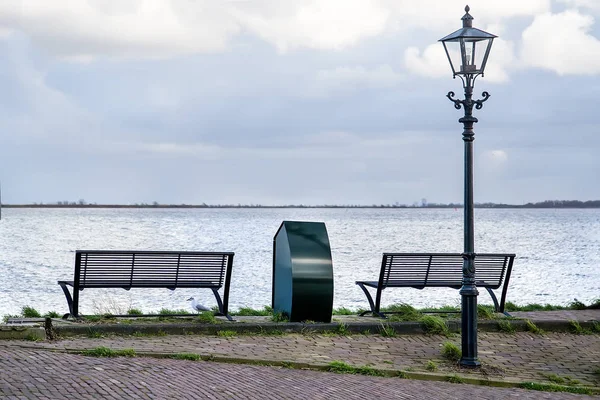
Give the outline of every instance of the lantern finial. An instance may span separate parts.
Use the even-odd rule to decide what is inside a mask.
[[[473,17],[469,14],[470,8],[468,5],[466,5],[465,10],[466,14],[461,18],[463,22],[463,28],[470,28],[472,27],[472,23]]]

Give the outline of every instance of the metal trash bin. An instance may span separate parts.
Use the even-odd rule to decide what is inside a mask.
[[[291,322],[299,322],[307,320],[318,322],[331,322],[333,305],[333,268],[329,241],[325,224],[321,222],[311,222],[283,221],[274,237],[273,248],[273,281],[272,304],[274,312],[286,314]]]

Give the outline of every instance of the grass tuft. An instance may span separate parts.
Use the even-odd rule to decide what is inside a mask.
[[[43,315],[43,317],[56,318],[62,317],[61,316],[58,312],[54,311],[50,311]]]
[[[221,337],[229,338],[232,337],[234,337],[238,334],[234,331],[230,330],[219,330],[221,331],[217,331],[217,335]]]
[[[436,363],[434,361],[430,360],[429,359],[425,367],[427,371],[433,372],[437,371],[438,367]]]
[[[478,318],[487,320],[494,319],[495,317],[494,312],[494,308],[493,306],[485,305],[478,305]]]
[[[289,322],[289,316],[284,312],[274,312],[271,318],[273,322]]]
[[[214,315],[212,311],[206,311],[198,314],[196,318],[197,321],[201,323],[211,324],[215,324],[219,322],[218,321]]]
[[[41,314],[35,309],[33,307],[27,306],[23,306],[25,307],[22,307],[21,315],[25,318],[41,318]]]
[[[499,320],[497,323],[500,331],[506,333],[510,334],[514,334],[516,332],[516,328],[514,326],[510,321],[504,320]]]
[[[338,307],[340,308],[333,309],[332,314],[335,315],[354,315],[358,313],[355,311],[353,311],[345,307]]]
[[[334,361],[330,363],[329,362],[327,370],[330,372],[340,373],[347,374],[355,374],[371,376],[386,376],[383,372],[373,369],[372,367],[366,366],[355,367],[340,361]]]
[[[236,311],[231,313],[232,316],[269,316],[273,315],[273,311],[271,307],[267,306],[265,306],[262,310],[258,310],[248,307],[242,307]]]
[[[143,315],[142,311],[139,309],[133,308],[129,308],[131,309],[127,310],[127,315],[137,316],[139,315]]]
[[[394,314],[389,317],[389,320],[393,322],[396,321],[418,321],[424,315],[413,307],[407,304],[402,303],[389,306],[381,309],[382,312],[393,312]]]
[[[441,353],[443,357],[451,361],[455,362],[459,361],[462,355],[462,353],[458,346],[451,342],[445,342],[442,346]]]
[[[189,353],[176,353],[178,354],[173,354],[170,358],[181,360],[197,361],[201,360],[201,356],[199,354]]]
[[[134,357],[136,354],[134,349],[113,350],[109,348],[105,347],[96,347],[98,348],[82,350],[81,354],[85,356],[100,357]]]
[[[396,336],[396,332],[393,327],[392,327],[387,324],[382,324],[384,323],[380,324],[379,332],[382,336],[387,337],[394,337]]]
[[[578,394],[593,395],[594,391],[592,389],[583,387],[577,387],[561,385],[556,384],[552,383],[550,384],[534,382],[525,382],[518,385],[522,388],[531,390],[551,392],[565,392]]]
[[[451,383],[455,383],[460,384],[465,383],[465,380],[459,376],[455,375],[450,375],[446,377],[446,381]]]
[[[448,336],[450,333],[448,327],[446,323],[441,317],[428,315],[423,317],[419,320],[425,332],[429,334],[438,334]]]
[[[535,334],[540,334],[540,335],[544,333],[543,330],[536,326],[532,321],[528,320],[526,320],[526,327],[527,331],[528,331]]]

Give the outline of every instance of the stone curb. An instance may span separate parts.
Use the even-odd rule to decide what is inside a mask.
[[[402,370],[371,368],[371,370],[379,376],[429,381],[452,382],[452,378],[458,377],[461,381],[460,383],[485,386],[511,388],[523,388],[523,385],[531,382],[509,377],[502,380],[486,378],[475,377],[465,374],[444,374],[432,372],[422,372]],[[316,364],[288,361],[254,359],[209,355],[203,355],[195,353],[189,353],[198,355],[201,361],[212,362],[268,366],[296,369],[305,369],[332,372],[329,364]],[[136,353],[136,357],[165,358],[174,358],[178,353],[155,352],[141,351]],[[564,387],[569,387],[588,390],[595,395],[600,395],[600,388],[587,386],[577,386],[557,385]],[[44,350],[74,354],[82,354],[82,349],[45,349]]]
[[[324,323],[277,323],[273,322],[261,323],[233,323],[227,322],[214,324],[192,323],[102,324],[93,325],[73,323],[66,325],[53,325],[51,330],[61,337],[65,337],[98,333],[127,335],[138,334],[172,334],[176,335],[189,334],[205,334],[216,335],[220,331],[231,331],[241,334],[266,334],[299,333],[304,334],[330,332],[359,334],[363,333],[380,334],[391,328],[395,334],[403,335],[410,334],[427,334],[420,322],[394,322],[378,321],[376,322]],[[532,322],[539,328],[549,332],[574,332],[570,321],[560,320],[541,320]],[[497,320],[484,320],[478,322],[478,330],[482,332],[504,332]],[[517,331],[523,332],[528,330],[526,320],[500,320],[511,325]],[[449,320],[447,324],[450,333],[460,333],[460,321]],[[598,321],[585,321],[578,324],[584,329],[591,330]]]

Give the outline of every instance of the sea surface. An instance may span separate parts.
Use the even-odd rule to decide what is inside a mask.
[[[230,294],[230,308],[249,307],[260,308],[271,304],[273,236],[283,220],[325,222],[331,245],[334,275],[334,307],[368,308],[366,298],[354,281],[377,279],[383,252],[463,252],[462,209],[153,209],[25,209],[3,208],[0,226],[0,316],[19,314],[23,306],[30,306],[43,313],[50,311],[65,313],[69,310],[64,295],[56,281],[73,279],[75,249],[235,251]],[[517,254],[506,300],[519,304],[538,303],[567,304],[575,299],[587,303],[600,297],[600,209],[475,209],[475,252],[503,252]],[[123,313],[134,307],[148,314],[165,308],[189,310],[188,296],[196,296],[204,306],[216,305],[210,289],[133,289],[129,291],[118,289],[87,289],[81,292],[80,311],[85,314],[110,312]],[[417,307],[461,304],[457,289],[390,289],[383,292],[382,304],[407,303]],[[481,304],[493,304],[486,291],[481,289],[478,299]]]

